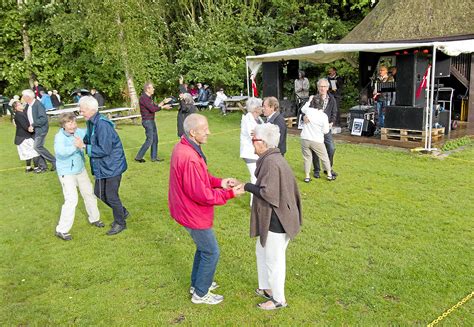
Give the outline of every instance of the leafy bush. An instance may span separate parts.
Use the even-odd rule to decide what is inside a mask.
[[[472,140],[469,136],[465,136],[460,138],[447,141],[443,146],[441,149],[444,151],[448,151],[453,150],[459,147],[466,145],[472,144]]]

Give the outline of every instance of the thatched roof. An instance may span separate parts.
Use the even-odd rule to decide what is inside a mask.
[[[470,35],[474,34],[474,6],[472,0],[379,0],[378,4],[371,11],[347,36],[340,41],[342,43],[357,43],[391,41],[425,40],[428,39],[447,38],[462,35]]]

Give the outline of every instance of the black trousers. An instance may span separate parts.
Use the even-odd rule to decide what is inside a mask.
[[[126,210],[123,206],[119,196],[119,189],[121,181],[122,175],[113,177],[101,179],[96,179],[95,182],[94,192],[97,197],[113,210],[114,223],[125,226],[126,224],[125,218],[124,218]]]

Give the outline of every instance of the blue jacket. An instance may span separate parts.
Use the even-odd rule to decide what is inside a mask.
[[[106,118],[98,113],[97,113],[87,121],[87,132],[83,142],[87,145],[87,153],[90,158],[90,163],[92,172],[96,179],[103,179],[118,176],[127,170],[127,164],[123,148],[122,143],[114,127],[114,124]]]
[[[51,102],[51,97],[47,94],[43,94],[43,96],[41,98],[41,102],[47,111],[53,109],[52,100]]]
[[[54,146],[56,161],[57,174],[61,176],[64,175],[75,175],[81,173],[84,169],[85,158],[82,149],[78,149],[74,144],[75,137],[83,138],[87,132],[83,129],[77,129],[74,135],[65,132],[65,131],[62,127],[55,136],[54,142]]]

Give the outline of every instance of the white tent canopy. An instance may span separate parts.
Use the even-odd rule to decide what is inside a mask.
[[[474,39],[466,39],[466,40],[438,42],[402,43],[365,43],[343,44],[320,44],[298,48],[281,51],[255,56],[247,56],[246,61],[251,74],[256,74],[259,70],[262,63],[267,62],[294,60],[306,61],[318,64],[328,63],[337,60],[347,58],[348,55],[357,52],[369,52],[382,53],[407,49],[425,47],[435,47],[439,50],[450,56],[456,56],[462,53],[469,53],[474,52]]]
[[[450,56],[457,56],[463,53],[474,53],[474,38],[461,40],[438,42],[402,43],[364,43],[342,44],[320,44],[259,55],[246,57],[247,73],[256,74],[259,70],[263,62],[273,62],[293,60],[307,61],[317,64],[329,63],[336,60],[348,58],[349,55],[356,52],[365,52],[382,53],[424,47],[433,49],[433,56],[432,61],[436,63],[436,51],[439,50]],[[429,76],[435,76],[436,65],[433,65],[428,75],[428,83],[431,84],[427,91],[427,100],[425,110],[425,149],[431,151],[432,114],[434,106],[434,79]],[[249,79],[247,75],[247,84],[248,94],[250,93],[248,82]]]

